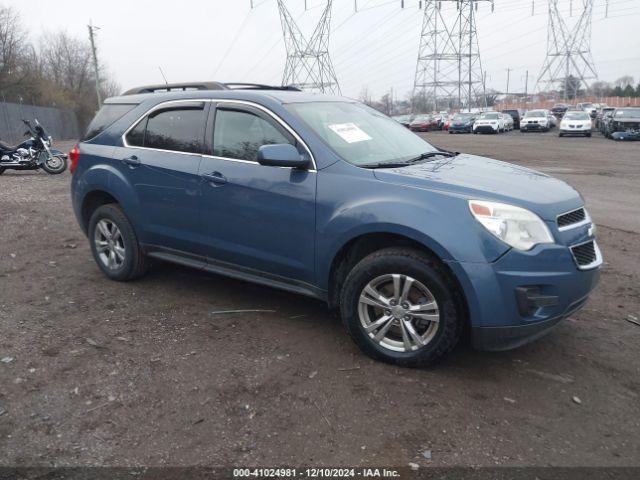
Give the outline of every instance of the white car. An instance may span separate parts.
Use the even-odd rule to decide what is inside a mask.
[[[597,110],[597,109],[594,104],[590,103],[577,103],[577,108],[582,110],[586,112],[593,118],[596,116]]]
[[[485,112],[478,117],[474,123],[473,128],[473,134],[482,133],[500,133],[505,131],[505,124],[501,113],[497,112]]]
[[[547,132],[554,126],[549,117],[552,116],[548,110],[541,109],[527,111],[521,121],[520,126],[521,133],[525,133],[531,131],[540,131]]]
[[[513,130],[514,128],[514,121],[513,117],[509,114],[501,113],[504,123],[504,127],[505,131],[509,132]]]
[[[588,112],[574,111],[568,111],[562,119],[559,128],[559,137],[563,137],[565,135],[583,135],[587,137],[591,137],[592,127],[592,120],[590,115]]]

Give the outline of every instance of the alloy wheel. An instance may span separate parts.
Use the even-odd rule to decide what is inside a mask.
[[[120,230],[116,224],[110,220],[106,219],[101,219],[96,225],[94,237],[95,246],[98,257],[103,265],[110,270],[118,270],[124,264],[126,252],[122,235]]]
[[[440,315],[436,299],[427,287],[417,280],[409,276],[400,274],[387,274],[375,278],[365,286],[359,298],[358,311],[360,321],[363,329],[374,342],[387,349],[399,352],[412,352],[420,349],[429,344],[439,329]]]

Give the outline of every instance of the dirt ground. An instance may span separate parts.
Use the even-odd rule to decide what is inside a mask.
[[[581,191],[599,227],[599,240],[606,261],[600,285],[588,305],[545,338],[509,353],[480,353],[462,344],[441,365],[431,369],[401,369],[372,361],[362,355],[322,304],[299,296],[170,265],[159,264],[144,279],[126,284],[108,281],[97,268],[71,210],[68,173],[57,177],[31,172],[7,172],[0,177],[0,359],[0,438],[0,466],[108,465],[331,466],[482,465],[640,466],[640,326],[629,321],[640,317],[640,143],[617,143],[601,138],[557,138],[556,134],[452,135],[437,132],[425,135],[433,143],[450,149],[486,155],[536,168],[567,180]],[[256,309],[268,312],[220,315],[213,312],[234,309]]]

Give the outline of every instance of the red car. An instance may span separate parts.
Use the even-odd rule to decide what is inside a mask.
[[[420,132],[425,132],[438,129],[438,120],[430,115],[419,115],[410,123],[410,130]]]

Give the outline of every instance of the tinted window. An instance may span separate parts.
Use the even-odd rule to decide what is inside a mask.
[[[182,107],[154,112],[149,116],[144,141],[143,147],[192,153],[203,153],[204,119],[204,106],[195,107]]]
[[[105,104],[98,112],[87,128],[85,136],[83,137],[83,141],[89,140],[101,133],[107,128],[130,111],[137,105],[133,104]]]
[[[254,114],[242,111],[218,109],[216,113],[213,147],[213,155],[228,158],[256,161],[259,147],[263,145],[288,143],[294,145],[294,141],[278,129],[270,122]]]
[[[147,118],[145,117],[132,129],[127,133],[126,138],[127,143],[131,146],[135,146],[142,147],[144,146],[145,130],[146,130]]]

